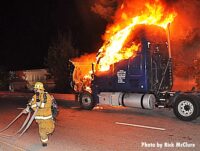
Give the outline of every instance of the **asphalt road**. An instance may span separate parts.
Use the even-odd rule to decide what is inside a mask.
[[[16,151],[20,150],[31,151],[122,151],[165,150],[173,151],[176,150],[188,150],[200,151],[200,118],[191,122],[184,122],[179,120],[173,115],[173,111],[165,109],[147,110],[129,108],[117,107],[100,106],[91,111],[81,110],[78,106],[78,104],[73,101],[62,100],[58,100],[59,110],[59,114],[56,121],[56,128],[54,134],[49,138],[48,147],[42,147],[38,133],[38,129],[37,125],[34,121],[31,126],[25,134],[20,138],[9,138],[9,139],[0,137],[0,150],[7,151]],[[9,95],[7,96],[0,97],[0,129],[7,125],[16,115],[20,113],[21,109],[26,106],[27,101],[27,97],[14,96],[10,97]],[[21,125],[26,116],[23,116],[11,127],[5,132],[8,134],[14,133]]]

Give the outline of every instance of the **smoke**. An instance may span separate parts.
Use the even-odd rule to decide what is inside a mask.
[[[71,60],[74,62],[83,62],[90,63],[90,64],[96,61],[96,53],[91,53],[89,54],[85,54],[80,57],[74,58]]]
[[[174,60],[175,68],[175,74],[180,77],[187,78],[193,78],[195,73],[194,74],[194,70],[190,70],[194,64],[194,60],[199,59],[200,59],[200,15],[199,17],[200,11],[200,1],[198,0],[192,0],[188,1],[184,0],[177,0],[173,2],[168,3],[175,8],[173,9],[177,12],[177,16],[174,21],[171,27],[172,50]]]
[[[200,11],[200,1],[198,0],[189,0],[191,1],[183,0],[163,0],[164,4],[165,2],[167,6],[173,8],[177,13],[177,15],[174,21],[171,26],[171,37],[173,41],[180,42],[179,44],[181,48],[182,51],[196,51],[200,50],[200,15],[199,17]]]
[[[139,0],[141,1],[135,0],[94,0],[92,7],[91,5],[91,10],[95,13],[100,15],[101,17],[110,21],[115,21],[119,19],[117,16],[122,17],[124,14],[122,13],[125,8],[127,13],[128,12],[131,14],[126,14],[125,13],[126,17],[133,16],[133,14],[137,15],[141,13],[142,8],[143,8],[145,3],[148,2],[153,3],[157,1],[161,1],[165,6],[167,9],[172,10],[172,9],[177,12],[177,15],[174,21],[171,26],[171,34],[173,39],[175,40],[180,39],[185,39],[189,37],[187,36],[195,37],[195,35],[200,35],[200,4],[200,0],[189,0],[191,1],[183,0]],[[121,15],[117,14],[121,13]],[[188,39],[192,40],[192,38]]]
[[[178,87],[179,90],[184,89],[184,85],[190,88],[195,85],[195,81],[197,86],[199,84],[197,79],[199,76],[198,72],[194,68],[196,60],[200,60],[200,15],[199,17],[200,11],[200,1],[198,0],[189,0],[191,1],[183,0],[165,0],[166,4],[170,7],[173,7],[176,12],[177,12],[177,16],[171,26],[171,32],[172,48],[174,71],[174,87],[175,89],[178,83],[182,87]],[[181,80],[180,78],[185,79],[181,81],[179,80]],[[195,66],[199,69],[200,67]],[[192,83],[191,85],[191,81],[193,81]]]
[[[181,72],[177,75],[186,77],[188,73],[188,69],[193,65],[194,60],[200,58],[200,14],[200,0],[189,0],[191,1],[185,0],[139,0],[141,1],[135,0],[95,0],[91,8],[92,11],[98,14],[103,18],[109,21],[109,24],[116,23],[121,19],[125,19],[133,15],[133,14],[137,15],[141,13],[145,3],[148,2],[153,3],[159,1],[164,5],[166,9],[170,10],[174,10],[177,14],[175,19],[170,28],[172,44],[172,52],[175,64],[177,65],[176,70],[181,66],[182,70],[174,73]],[[127,12],[124,14],[124,10]]]
[[[112,20],[113,16],[114,16],[115,12],[120,4],[120,0],[96,0],[94,4],[92,5],[91,10],[95,13],[99,15],[103,18],[109,21]]]
[[[200,11],[200,1],[198,0],[191,0],[190,2],[183,0],[179,0],[172,4],[172,5],[177,13],[177,16],[173,24],[176,32],[176,37],[182,37],[186,38],[189,35],[195,31],[193,30],[200,29],[200,15],[199,17]],[[194,34],[196,34],[195,32]]]

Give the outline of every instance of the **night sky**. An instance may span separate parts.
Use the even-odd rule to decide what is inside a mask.
[[[138,6],[137,3],[144,4],[143,0],[140,1],[136,0],[27,0],[6,0],[0,4],[0,54],[1,58],[0,63],[0,67],[6,67],[10,70],[16,70],[33,69],[44,68],[44,59],[47,55],[49,46],[50,46],[57,36],[58,32],[65,34],[71,33],[73,47],[79,51],[82,56],[84,53],[97,52],[103,42],[102,37],[108,24],[112,24],[114,12],[120,7],[123,1],[134,3],[129,7],[134,10]],[[189,3],[184,0],[162,0],[169,8],[173,7],[178,14],[172,25],[171,32],[173,43],[173,49],[180,57],[180,51],[188,56],[184,64],[190,63],[198,55],[200,57],[199,49],[200,50],[200,4],[200,0],[193,0]]]
[[[86,3],[79,0],[29,0],[31,1],[23,0],[16,0],[14,1],[4,1],[0,6],[0,57],[1,55],[0,66],[6,67],[10,70],[18,70],[40,68],[44,68],[44,59],[47,55],[48,49],[52,42],[58,32],[67,33],[71,32],[72,36],[72,40],[73,46],[81,51],[81,55],[85,52],[93,52],[97,50],[100,46],[102,42],[101,36],[104,32],[107,22],[98,15],[92,12],[90,8],[92,3],[92,1]]]

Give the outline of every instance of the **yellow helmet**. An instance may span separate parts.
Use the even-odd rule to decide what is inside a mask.
[[[43,83],[39,82],[36,82],[34,86],[34,89],[45,90],[44,87]]]

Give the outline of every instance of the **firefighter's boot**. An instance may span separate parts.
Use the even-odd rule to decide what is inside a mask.
[[[47,146],[47,143],[42,143],[42,146],[45,147]]]

